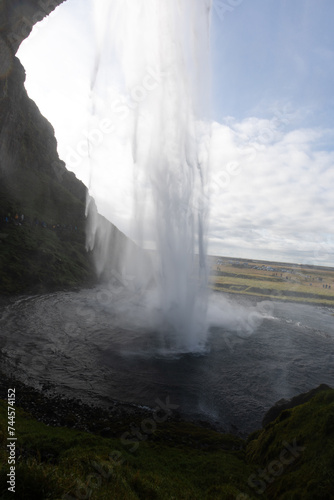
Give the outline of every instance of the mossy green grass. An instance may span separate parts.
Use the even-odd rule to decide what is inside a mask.
[[[129,500],[171,499],[180,500],[247,500],[255,498],[293,500],[332,500],[334,496],[334,390],[329,389],[321,392],[306,403],[282,412],[277,419],[244,440],[234,436],[222,434],[190,423],[173,421],[158,425],[155,433],[138,442],[117,438],[109,438],[68,428],[46,426],[18,408],[16,422],[17,448],[16,477],[16,499],[68,499],[79,498]],[[0,401],[0,437],[1,441],[0,498],[13,498],[7,489],[6,476],[8,469],[6,444],[7,440],[7,401]]]

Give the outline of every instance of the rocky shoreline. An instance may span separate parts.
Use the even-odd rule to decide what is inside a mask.
[[[109,402],[108,408],[92,404],[88,404],[77,398],[69,398],[56,393],[56,388],[49,384],[42,385],[42,391],[29,386],[12,377],[0,372],[0,399],[7,400],[8,388],[15,388],[17,406],[39,421],[49,426],[58,427],[66,427],[96,434],[106,437],[119,437],[124,431],[137,425],[144,420],[151,418],[156,410],[148,407],[113,400]],[[262,423],[263,427],[276,419],[283,410],[291,409],[308,401],[320,392],[330,389],[329,385],[321,384],[320,386],[289,400],[280,400],[265,413]],[[219,426],[206,421],[185,418],[178,412],[174,410],[166,415],[166,422],[184,422],[222,433],[232,433],[243,437],[247,437],[236,428],[229,431],[224,430]]]
[[[152,410],[148,408],[116,401],[112,401],[108,409],[93,405],[87,404],[76,398],[67,398],[57,394],[51,386],[44,385],[42,391],[38,390],[0,372],[0,399],[7,399],[8,389],[15,388],[16,392],[16,405],[33,416],[37,420],[51,426],[63,426],[76,429],[108,436],[117,436],[124,425],[129,421],[135,421],[147,418],[152,414]],[[44,391],[49,394],[43,394]]]
[[[27,385],[12,377],[0,372],[0,400],[7,400],[8,388],[15,388],[16,396],[16,405],[38,421],[53,427],[65,427],[95,434],[108,438],[113,437],[118,438],[130,429],[137,429],[143,421],[156,419],[157,413],[162,424],[177,423],[188,424],[200,428],[217,432],[221,434],[232,433],[240,437],[245,434],[238,432],[237,428],[228,431],[213,423],[207,421],[185,417],[173,408],[171,412],[168,408],[168,401],[161,401],[161,407],[153,408],[115,400],[110,400],[108,406],[89,404],[76,397],[67,397],[57,393],[56,387],[46,383],[40,390]]]

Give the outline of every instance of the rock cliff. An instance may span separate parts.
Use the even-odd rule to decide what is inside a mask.
[[[0,0],[0,293],[10,293],[28,290],[47,290],[69,286],[79,286],[96,282],[97,277],[91,256],[85,249],[85,209],[87,189],[75,176],[66,169],[64,162],[60,160],[57,151],[57,144],[52,125],[41,114],[37,106],[28,96],[24,86],[25,70],[15,55],[22,40],[28,36],[34,24],[44,18],[65,0]]]

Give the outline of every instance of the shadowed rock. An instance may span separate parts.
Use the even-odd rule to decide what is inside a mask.
[[[296,407],[309,401],[317,394],[322,391],[330,389],[329,385],[322,384],[316,388],[309,391],[296,396],[290,399],[282,399],[275,403],[275,405],[268,410],[263,419],[262,423],[263,427],[276,419],[280,415],[282,411]]]

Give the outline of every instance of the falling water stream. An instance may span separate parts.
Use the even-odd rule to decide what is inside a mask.
[[[148,0],[126,1],[116,0],[96,5],[97,30],[96,57],[91,79],[92,114],[99,113],[106,104],[113,109],[118,119],[117,127],[123,127],[124,152],[132,157],[134,185],[133,200],[133,237],[141,247],[148,241],[155,251],[151,263],[155,294],[150,291],[151,305],[146,314],[160,313],[159,333],[170,348],[185,351],[197,351],[204,348],[208,329],[206,314],[207,301],[206,237],[208,213],[207,189],[210,135],[209,114],[209,89],[210,85],[209,56],[210,0]],[[139,289],[145,286],[140,277],[141,268],[134,251],[130,255],[125,252],[124,261],[137,262],[132,268]],[[97,234],[101,235],[100,222],[95,216],[94,223],[89,223],[88,248],[94,249]],[[97,255],[97,267],[102,271],[105,267],[104,258],[108,253],[99,251]],[[91,189],[94,189],[94,172],[98,171],[97,159],[92,155]],[[109,247],[107,236],[102,246]],[[109,250],[115,252],[115,246]]]

